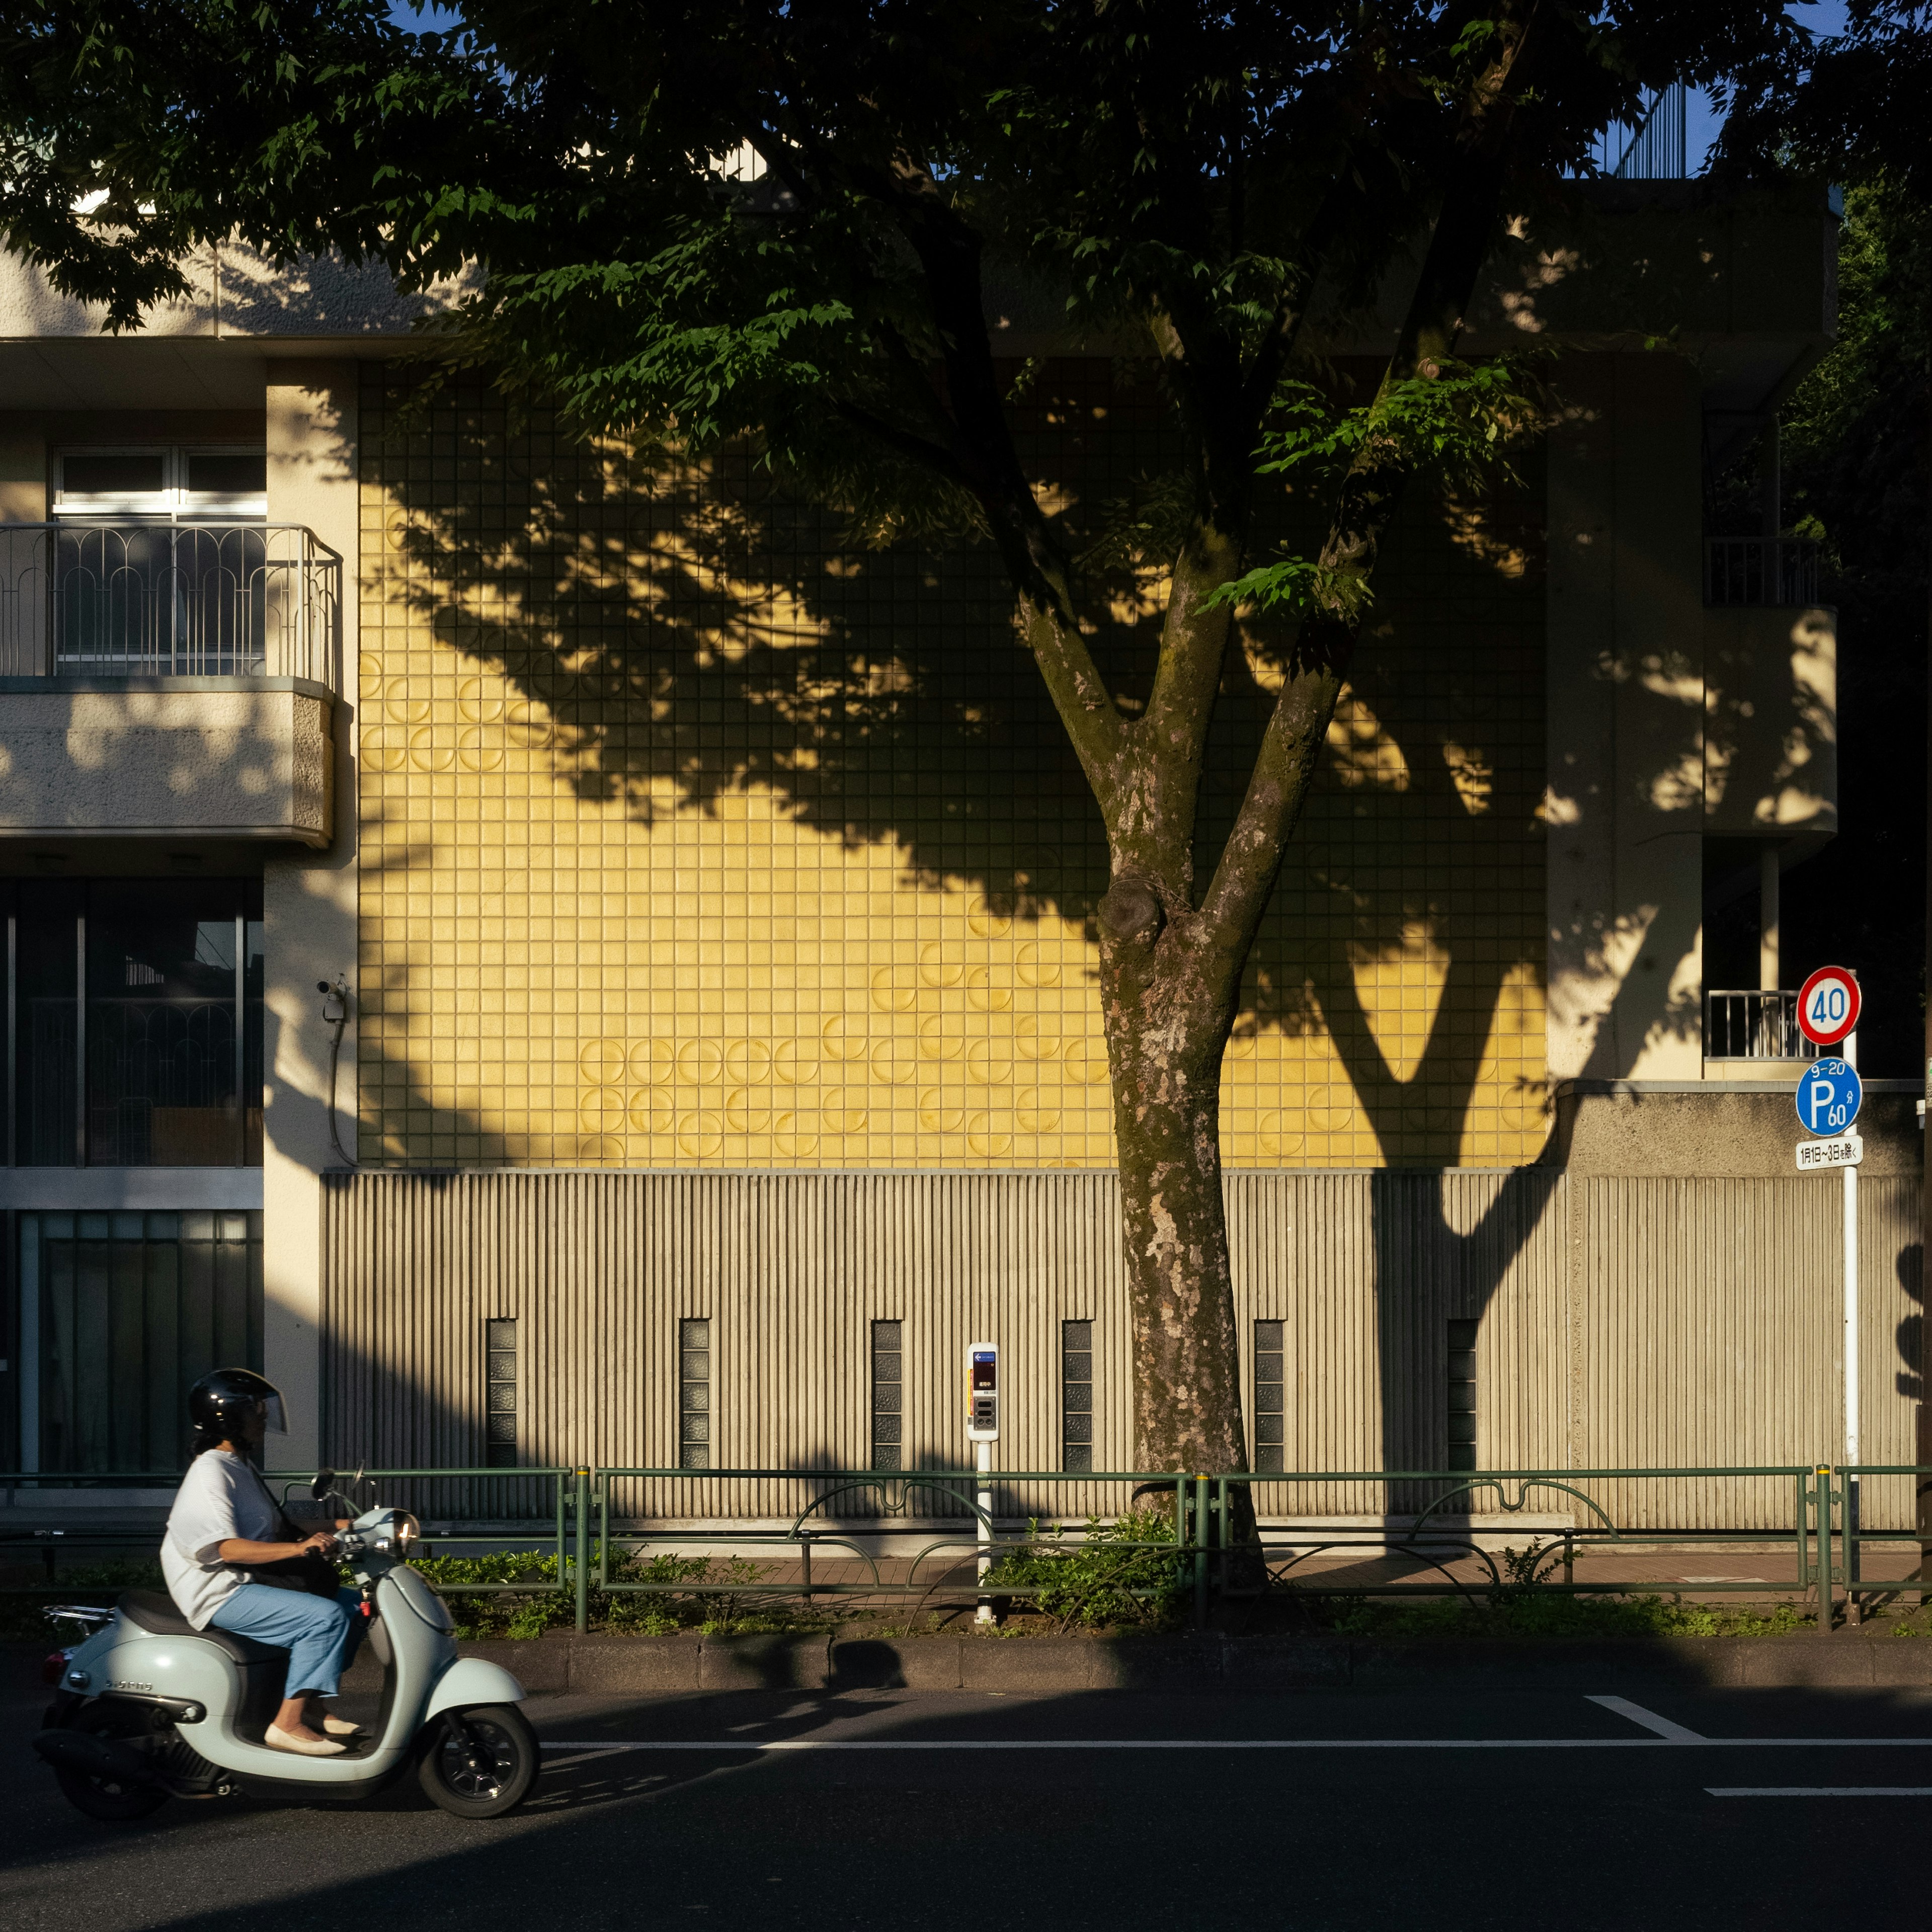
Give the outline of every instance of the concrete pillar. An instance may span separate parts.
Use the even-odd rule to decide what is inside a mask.
[[[47,446],[44,431],[38,419],[0,417],[0,524],[43,523],[48,518],[49,506]]]
[[[324,1023],[317,982],[344,976],[352,992],[356,982],[357,896],[356,740],[358,603],[357,365],[351,362],[269,361],[266,369],[268,519],[305,525],[344,560],[340,614],[341,687],[334,712],[335,835],[328,850],[274,859],[265,868],[266,991],[264,1179],[266,1372],[286,1391],[294,1408],[287,1466],[312,1466],[322,1453],[346,1460],[356,1446],[320,1441],[320,1173],[338,1166],[328,1134],[329,1058],[334,1029]],[[353,1156],[356,1110],[355,1001],[341,1048],[338,1107],[342,1143]]]
[[[1780,983],[1780,850],[1777,844],[1768,843],[1761,850],[1760,857],[1760,916],[1759,982],[1761,990],[1778,990]]]
[[[1701,876],[1704,781],[1700,376],[1691,363],[1672,354],[1579,356],[1565,373],[1569,413],[1549,436],[1547,674],[1550,1076],[1695,1080],[1702,1076]]]

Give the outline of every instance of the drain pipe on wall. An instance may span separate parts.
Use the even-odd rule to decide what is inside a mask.
[[[327,1114],[329,1138],[336,1156],[345,1167],[353,1168],[358,1163],[345,1151],[339,1138],[337,1115],[337,1097],[340,1054],[350,1010],[350,994],[344,976],[339,974],[332,988],[327,980],[317,981],[317,991],[323,995],[322,1019],[334,1030],[331,1049]]]

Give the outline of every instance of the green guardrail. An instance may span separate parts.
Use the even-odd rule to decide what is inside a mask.
[[[1042,1535],[1003,1530],[991,1507],[996,1491],[1125,1489],[1126,1510],[1152,1510],[1174,1526],[1172,1535],[1109,1540],[1121,1557],[1172,1557],[1199,1624],[1214,1600],[1278,1594],[1316,1598],[1494,1594],[1525,1587],[1503,1574],[1489,1548],[1496,1526],[1471,1527],[1468,1516],[1521,1515],[1536,1498],[1566,1504],[1571,1522],[1536,1532],[1562,1582],[1538,1579],[1539,1590],[1597,1596],[1682,1592],[1684,1579],[1576,1578],[1576,1558],[1601,1550],[1789,1544],[1794,1570],[1789,1581],[1713,1580],[1694,1585],[1698,1595],[1795,1591],[1828,1607],[1918,1588],[1921,1580],[1867,1578],[1862,1558],[1870,1545],[1932,1546],[1916,1528],[1868,1528],[1861,1520],[1859,1483],[1864,1478],[1911,1478],[1922,1496],[1932,1491],[1932,1466],[1810,1464],[1586,1469],[1302,1471],[1214,1474],[1153,1472],[532,1468],[382,1468],[338,1478],[428,1521],[423,1553],[452,1543],[495,1550],[528,1549],[554,1558],[554,1576],[438,1585],[449,1594],[571,1595],[577,1630],[587,1630],[590,1595],[778,1596],[908,1599],[919,1610],[949,1587],[947,1600],[1025,1594],[1024,1585],[1001,1582],[1001,1569],[1082,1538],[1084,1522],[1046,1522]],[[1620,1527],[1582,1486],[1590,1484],[1768,1479],[1790,1485],[1788,1526]],[[819,1490],[784,1527],[694,1527],[613,1514],[614,1485],[670,1484],[817,1485]],[[1418,1507],[1384,1510],[1380,1525],[1260,1524],[1244,1490],[1340,1484],[1430,1492]],[[776,1582],[686,1575],[658,1581],[622,1574],[655,1546],[795,1552],[797,1580]],[[14,1548],[41,1555],[44,1582],[0,1585],[0,1595],[42,1595],[56,1587],[61,1554],[131,1546],[130,1532],[75,1520],[13,1528],[0,1510],[0,1562]],[[0,1491],[142,1490],[164,1507],[178,1478],[153,1472],[0,1472]],[[1336,1553],[1406,1557],[1438,1571],[1437,1580],[1348,1582],[1301,1570],[1312,1557]],[[903,1579],[887,1579],[866,1541],[894,1533],[922,1534]],[[864,1566],[856,1579],[814,1575],[814,1559],[833,1551]],[[286,1498],[308,1486],[314,1472],[268,1472]],[[1448,1564],[1466,1558],[1481,1566],[1478,1576],[1453,1575]],[[1125,1593],[1147,1598],[1168,1591],[1136,1584]]]

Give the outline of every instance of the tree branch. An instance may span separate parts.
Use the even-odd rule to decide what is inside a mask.
[[[1334,608],[1304,619],[1290,674],[1277,698],[1244,801],[1202,902],[1198,944],[1218,953],[1240,937],[1229,962],[1238,970],[1274,888],[1289,830],[1299,817],[1356,640],[1358,622]],[[1532,70],[1544,22],[1540,0],[1534,0],[1523,24],[1472,90],[1450,178],[1381,390],[1418,375],[1432,379],[1436,364],[1451,352],[1497,224],[1516,103]],[[1346,472],[1319,561],[1325,569],[1366,583],[1372,575],[1384,536],[1410,474],[1403,452],[1380,439],[1370,440]]]

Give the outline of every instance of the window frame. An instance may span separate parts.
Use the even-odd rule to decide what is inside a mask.
[[[197,499],[188,488],[189,465],[195,456],[261,455],[266,463],[266,445],[221,442],[159,443],[131,441],[116,443],[61,445],[52,452],[49,500],[50,515],[55,521],[148,521],[176,523],[266,522],[268,516],[267,490],[245,494],[204,492]],[[69,457],[146,456],[156,454],[163,458],[163,488],[158,491],[104,492],[70,496],[65,488],[65,466]]]

